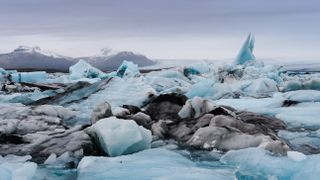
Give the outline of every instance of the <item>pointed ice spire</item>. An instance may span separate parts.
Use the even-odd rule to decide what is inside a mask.
[[[255,56],[253,55],[254,41],[255,41],[254,36],[250,33],[247,38],[240,51],[236,59],[235,64],[237,64],[241,65],[246,63],[247,62],[255,60]]]

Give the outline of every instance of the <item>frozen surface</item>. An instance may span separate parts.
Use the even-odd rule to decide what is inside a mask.
[[[90,130],[104,151],[108,156],[116,156],[133,153],[139,151],[150,148],[152,139],[151,132],[141,126],[138,126],[135,121],[131,120],[122,120],[115,117],[109,117],[111,118],[102,119],[93,125]]]
[[[138,179],[142,180],[157,179],[173,179],[186,179],[191,180],[206,179],[211,180],[230,179],[234,179],[233,170],[226,169],[216,169],[205,167],[199,167],[196,163],[189,160],[176,152],[161,148],[152,149],[143,151],[130,155],[114,157],[87,157],[83,158],[78,166],[78,179],[82,180],[97,179],[95,180],[110,179]]]
[[[32,162],[26,162],[31,159],[31,156],[19,156],[9,155],[4,157],[0,156],[0,171],[1,179],[6,180],[31,180],[34,175],[36,172],[37,168],[37,164]]]
[[[269,178],[286,179],[317,179],[320,175],[319,169],[320,167],[320,155],[310,155],[305,157],[303,154],[296,152],[289,152],[289,157],[283,156],[275,156],[262,149],[254,148],[245,149],[234,151],[230,151],[224,155],[220,160],[225,163],[230,165],[232,164],[238,168],[237,176],[240,177],[248,176],[254,179],[265,179]]]

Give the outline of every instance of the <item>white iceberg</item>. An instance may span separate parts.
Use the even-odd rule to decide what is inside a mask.
[[[102,119],[97,122],[91,127],[90,132],[95,138],[105,153],[109,156],[117,156],[125,154],[128,154],[140,151],[146,149],[150,148],[152,139],[151,132],[141,126],[138,126],[135,121],[131,120],[122,120],[115,117],[108,118]]]
[[[102,78],[106,76],[107,75],[100,70],[90,65],[90,64],[83,60],[79,60],[78,62],[70,67],[69,66],[70,79],[75,80],[83,78]]]

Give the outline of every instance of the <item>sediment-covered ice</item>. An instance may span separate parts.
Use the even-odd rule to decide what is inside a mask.
[[[157,179],[157,180],[164,179],[168,179],[172,180],[177,179],[184,179],[193,180],[200,179],[207,180],[234,179],[233,170],[228,169],[226,168],[216,169],[198,166],[196,162],[193,162],[185,157],[175,152],[161,148],[156,148],[143,151],[130,155],[114,157],[84,157],[78,165],[78,179],[81,180],[97,179],[95,180],[112,179],[138,179],[142,180]]]
[[[131,120],[122,120],[115,117],[108,118],[102,119],[97,122],[91,127],[90,132],[95,138],[98,142],[100,146],[103,150],[108,156],[116,156],[133,153],[139,151],[150,148],[152,139],[151,132],[141,126],[138,126],[135,121]]]
[[[67,106],[68,108],[79,111],[79,116],[84,117],[89,117],[93,108],[97,105],[105,101],[107,101],[113,107],[111,108],[120,107],[123,105],[132,105],[140,107],[146,103],[149,99],[158,93],[149,85],[145,83],[142,79],[136,78],[132,78],[124,79],[117,77],[115,77],[99,91],[92,94],[87,98],[82,101],[73,103]]]

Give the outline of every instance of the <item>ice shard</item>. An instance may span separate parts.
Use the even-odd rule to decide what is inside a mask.
[[[255,60],[255,57],[253,53],[254,43],[255,40],[253,35],[250,33],[247,38],[240,51],[236,59],[235,64],[240,65],[246,64],[247,62]]]

